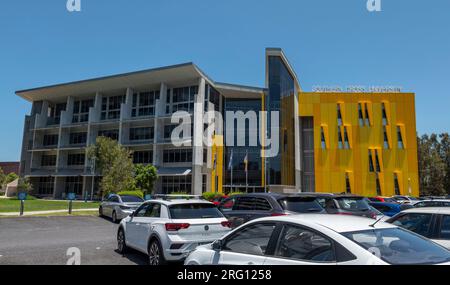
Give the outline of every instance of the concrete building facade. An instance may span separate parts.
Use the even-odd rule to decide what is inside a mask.
[[[156,187],[157,193],[188,192],[199,194],[206,191],[274,191],[293,192],[306,191],[329,192],[349,192],[369,195],[399,193],[418,194],[417,161],[417,147],[412,136],[415,132],[414,94],[338,94],[305,93],[301,90],[297,76],[281,49],[266,49],[266,84],[264,88],[221,83],[212,80],[194,64],[190,63],[15,92],[32,103],[31,114],[25,118],[20,174],[31,179],[35,195],[64,198],[66,193],[74,192],[80,197],[101,198],[99,183],[101,176],[94,163],[85,156],[86,148],[95,143],[97,136],[111,137],[133,152],[133,163],[152,164],[158,168],[159,178]],[[266,116],[262,111],[268,112],[262,127],[258,125],[258,133],[262,132],[268,137],[278,136],[280,143],[279,153],[264,159],[265,148],[261,146],[232,146],[225,143],[228,130],[218,125],[211,136],[216,145],[206,146],[201,142],[205,128],[204,115],[206,111],[216,111],[225,118],[228,111],[254,111],[259,115]],[[192,136],[184,139],[191,146],[175,147],[170,139],[173,129],[178,125],[172,121],[172,115],[178,111],[189,112],[192,123]],[[373,114],[366,129],[359,130],[358,109],[361,104],[366,108],[364,114]],[[386,130],[390,139],[389,150],[384,151],[385,141],[380,139],[380,130]],[[270,128],[273,111],[279,114],[279,128]],[[347,135],[346,139],[336,142],[337,126]],[[398,150],[398,129],[403,136],[402,149]],[[369,166],[369,152],[374,166],[374,172]],[[383,111],[390,118],[378,118]],[[322,151],[322,137],[328,138]],[[249,131],[250,125],[245,123],[245,131]],[[367,164],[367,172],[359,172]],[[395,176],[397,183],[392,182]]]

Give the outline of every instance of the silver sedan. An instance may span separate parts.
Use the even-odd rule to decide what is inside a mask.
[[[110,217],[114,223],[119,223],[123,219],[127,217],[135,211],[144,201],[144,200],[138,197],[132,196],[122,196],[114,194],[109,196],[110,197],[102,202],[99,207],[99,215],[102,216]]]

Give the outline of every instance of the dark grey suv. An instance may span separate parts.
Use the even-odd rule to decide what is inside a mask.
[[[218,207],[220,211],[224,214],[231,223],[233,228],[240,226],[242,224],[254,219],[270,216],[276,216],[300,213],[327,213],[314,196],[303,195],[301,196],[295,195],[280,194],[270,193],[256,193],[254,194],[248,194],[236,195],[221,202]]]

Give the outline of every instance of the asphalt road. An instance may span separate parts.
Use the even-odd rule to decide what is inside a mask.
[[[143,265],[147,263],[146,255],[136,252],[132,252],[124,256],[116,252],[116,235],[118,225],[114,224],[109,220],[97,217],[24,217],[20,218],[0,218],[0,265],[65,265],[72,256],[67,256],[68,248],[79,248],[81,265]]]

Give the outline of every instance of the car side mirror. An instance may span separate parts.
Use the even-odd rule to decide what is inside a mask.
[[[221,251],[222,249],[222,240],[216,240],[212,245],[212,249],[216,251]]]

